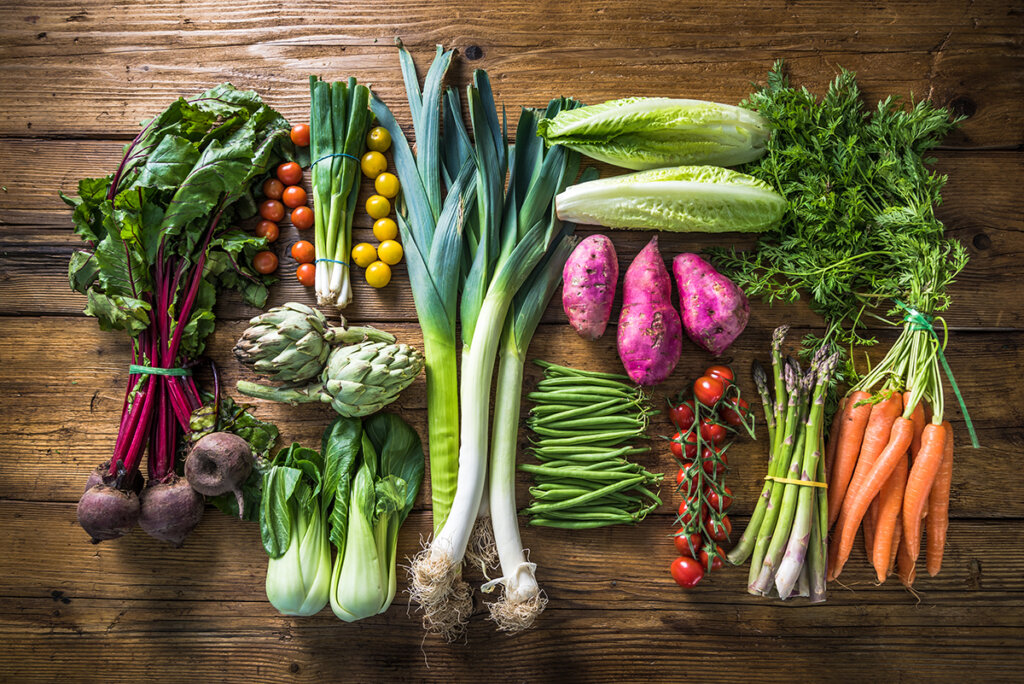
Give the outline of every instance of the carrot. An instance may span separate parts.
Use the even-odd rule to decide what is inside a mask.
[[[831,425],[824,455],[824,469],[831,477],[831,469],[834,461],[837,448],[842,421],[848,399],[846,396],[840,399],[838,407]]]
[[[907,587],[911,587],[916,577],[916,571],[915,562],[911,556],[916,554],[916,551],[913,555],[904,533],[901,539],[898,548],[896,561],[897,565],[897,573],[902,583]]]
[[[887,572],[887,576],[893,572],[896,563],[898,551],[902,535],[902,511],[897,511],[896,520],[893,536],[893,541],[891,545],[889,562]]]
[[[848,396],[843,413],[842,422],[837,440],[837,447],[829,477],[829,508],[828,522],[830,530],[838,518],[844,496],[855,468],[863,437],[872,407],[867,404],[857,406],[859,402],[871,399],[869,392],[857,391]]]
[[[879,516],[876,522],[875,542],[872,551],[872,560],[879,583],[884,582],[892,565],[898,540],[896,536],[898,517],[901,512],[903,496],[909,469],[909,456],[905,453],[897,463],[895,468],[881,489],[878,499]]]
[[[909,449],[913,433],[913,424],[911,420],[902,417],[898,417],[892,422],[887,442],[871,465],[870,472],[857,482],[856,472],[845,499],[839,521],[839,547],[835,566],[831,570],[837,577],[850,554],[858,528],[869,506]],[[864,447],[871,448],[878,435],[866,432],[862,456],[865,451]]]
[[[927,560],[926,567],[930,576],[936,576],[941,568],[948,525],[948,514],[953,464],[953,432],[949,422],[942,422],[945,429],[945,438],[943,458],[929,494],[926,526],[927,532]]]
[[[924,428],[921,447],[909,473],[903,504],[903,535],[907,543],[910,554],[910,559],[916,563],[920,548],[922,514],[925,512],[929,494],[944,457],[948,421],[940,425],[931,422]]]
[[[872,558],[872,551],[875,543],[876,527],[877,501],[877,497],[869,507],[863,519],[862,524],[863,537],[865,552],[868,559]]]
[[[926,422],[924,402],[920,401],[915,407],[910,417],[914,424],[914,435],[910,451],[911,457],[915,456],[919,449],[921,441],[921,435]],[[904,409],[907,405],[910,397],[910,392],[903,392]]]

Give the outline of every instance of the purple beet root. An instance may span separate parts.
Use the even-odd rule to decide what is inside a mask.
[[[235,494],[238,503],[239,517],[242,517],[244,506],[242,491],[242,485],[250,475],[253,465],[253,457],[248,442],[235,434],[223,432],[216,432],[205,436],[196,443],[189,454],[185,464],[185,475],[192,488],[201,493],[210,496],[215,496],[231,492]]]
[[[194,490],[185,479],[174,476],[166,482],[149,482],[140,496],[141,508],[138,522],[145,532],[155,538],[168,542],[176,547],[180,547],[184,540],[200,521],[204,511],[204,500],[202,495]]]
[[[92,538],[94,543],[122,537],[138,524],[140,517],[140,499],[134,492],[121,490],[101,483],[88,488],[80,499],[77,508],[77,515],[79,523]]]
[[[85,488],[86,491],[99,484],[104,484],[118,488],[124,488],[132,491],[136,494],[140,493],[142,489],[142,479],[137,470],[130,473],[126,473],[122,470],[120,474],[121,478],[120,486],[117,480],[118,476],[109,476],[110,461],[108,460],[90,472]]]

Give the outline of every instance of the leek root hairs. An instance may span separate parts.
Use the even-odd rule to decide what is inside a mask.
[[[513,634],[530,628],[536,619],[544,610],[549,600],[542,590],[524,600],[516,600],[505,591],[498,601],[487,604],[490,612],[490,619],[495,622],[499,631],[506,632]]]
[[[489,578],[488,571],[498,565],[498,555],[490,516],[481,516],[476,519],[464,557],[466,564],[479,568],[485,578]]]
[[[426,631],[442,635],[450,643],[464,633],[473,609],[470,586],[461,579],[460,568],[446,557],[430,553],[432,548],[426,547],[413,558],[409,568],[409,591],[412,601],[418,604],[423,613],[423,626]]]

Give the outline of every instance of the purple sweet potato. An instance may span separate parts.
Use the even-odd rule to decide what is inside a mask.
[[[657,246],[657,236],[654,236],[633,261],[624,276],[623,303],[618,326],[618,352],[628,375],[640,385],[649,386],[658,384],[670,376],[680,358],[682,333],[679,315],[671,304],[671,281]]]
[[[609,320],[618,280],[618,265],[616,252],[610,239],[603,235],[596,234],[588,237],[579,243],[570,256],[563,269],[563,307],[572,327],[586,340],[595,340],[602,336]]]
[[[725,351],[745,328],[749,319],[749,304],[745,293],[729,279],[719,273],[706,261],[696,254],[685,253],[677,256],[673,262],[673,272],[677,283],[683,326],[687,334],[694,343],[716,356]]]

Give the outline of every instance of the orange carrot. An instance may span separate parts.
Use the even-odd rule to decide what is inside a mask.
[[[916,562],[920,548],[922,515],[926,510],[929,494],[944,457],[948,421],[940,425],[931,422],[924,428],[921,447],[909,473],[903,504],[903,535],[907,543],[911,561]]]
[[[892,573],[895,567],[896,561],[902,535],[902,511],[897,511],[893,537],[893,541],[891,545],[889,562],[887,572],[887,576]]]
[[[846,491],[855,468],[862,441],[872,407],[867,404],[857,406],[859,402],[870,399],[870,393],[857,391],[848,396],[843,414],[842,422],[837,440],[837,448],[828,481],[830,489],[828,518],[829,528],[833,526],[838,518]]]
[[[877,501],[877,497],[871,504],[866,512],[862,522],[863,539],[866,557],[872,559],[872,551],[875,543],[876,527]]]
[[[872,552],[872,560],[879,583],[884,582],[889,572],[894,556],[896,540],[897,520],[902,508],[903,493],[905,488],[909,467],[908,455],[904,453],[897,463],[896,467],[883,486],[879,494],[878,501],[879,514],[876,523],[875,541]]]
[[[897,555],[897,573],[902,583],[907,587],[911,587],[916,577],[916,571],[915,562],[912,557],[912,552],[904,534],[901,538],[898,548]]]
[[[944,455],[930,491],[928,502],[928,512],[926,524],[927,534],[926,550],[927,554],[927,570],[930,576],[936,576],[941,568],[948,525],[948,514],[953,464],[953,434],[951,426],[948,422],[944,422],[945,432]]]
[[[892,423],[888,440],[871,466],[869,473],[857,482],[856,472],[845,499],[839,521],[839,547],[835,566],[832,571],[838,576],[849,556],[853,546],[857,530],[869,506],[909,449],[913,433],[913,423],[908,419],[898,416]],[[866,432],[864,443],[869,448],[877,436]]]
[[[848,399],[846,397],[841,398],[831,426],[824,456],[824,469],[825,473],[831,476],[831,469],[834,461],[838,443],[840,430],[845,409]]]
[[[921,441],[921,435],[926,422],[924,402],[920,401],[915,407],[910,417],[914,424],[914,435],[910,451],[911,458],[915,455],[919,449]],[[904,409],[908,405],[910,397],[910,392],[903,392]]]

